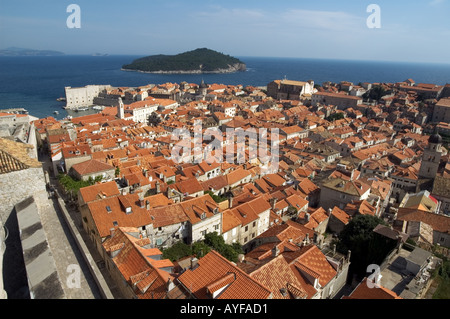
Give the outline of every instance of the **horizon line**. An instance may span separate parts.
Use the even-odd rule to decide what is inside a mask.
[[[436,61],[413,61],[391,60],[382,59],[378,60],[358,59],[348,59],[328,57],[305,57],[283,56],[259,56],[239,55],[235,55],[236,58],[257,58],[280,59],[286,59],[309,60],[338,61],[347,62],[364,62],[387,63],[393,63],[416,64],[422,64],[445,65],[450,65],[450,62],[445,61],[434,62]],[[67,53],[60,51],[57,51],[62,53],[64,55],[54,56],[41,56],[37,55],[21,56],[0,56],[1,57],[52,57],[75,56],[85,56],[98,57],[119,56],[142,57],[151,56],[143,54],[119,53],[115,53],[111,54],[107,53]],[[45,51],[56,51],[58,50],[52,50],[42,50]],[[99,56],[95,56],[95,54],[102,54]]]

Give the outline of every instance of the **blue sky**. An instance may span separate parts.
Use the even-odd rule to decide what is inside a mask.
[[[97,53],[142,55],[161,54],[174,54],[198,48],[205,47],[236,56],[327,58],[338,59],[449,63],[450,41],[450,0],[388,1],[369,0],[337,1],[272,0],[188,1],[132,0],[128,1],[46,0],[0,0],[0,48],[17,47],[58,50],[70,54],[88,54]],[[67,6],[72,3],[81,6],[81,29],[69,29],[65,23],[69,15],[66,11]],[[381,6],[381,29],[368,29],[366,22],[370,14],[366,10],[371,3]]]

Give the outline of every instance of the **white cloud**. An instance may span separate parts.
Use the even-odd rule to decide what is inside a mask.
[[[446,2],[446,0],[434,0],[429,3],[429,4],[433,6],[436,6]]]

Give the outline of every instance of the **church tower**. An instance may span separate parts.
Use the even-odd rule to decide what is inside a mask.
[[[119,102],[117,116],[120,118],[118,119],[123,119],[125,118],[124,113],[124,105],[121,97],[120,96],[118,100]]]
[[[204,97],[206,96],[208,88],[208,86],[204,81],[203,79],[199,87],[199,95],[203,96]]]
[[[436,132],[436,133],[432,135],[429,139],[428,147],[424,151],[420,168],[419,175],[420,178],[430,179],[434,179],[437,174],[442,154],[442,144],[443,140],[441,136]]]

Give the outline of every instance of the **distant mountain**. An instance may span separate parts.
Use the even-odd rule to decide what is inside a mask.
[[[0,56],[59,56],[66,55],[63,53],[58,51],[48,50],[38,50],[21,48],[11,47],[1,50],[0,51]]]
[[[129,64],[122,67],[123,70],[132,71],[136,71],[152,73],[226,73],[231,73],[246,70],[246,65],[238,59],[206,48],[202,48],[176,55],[154,55],[138,59]]]

